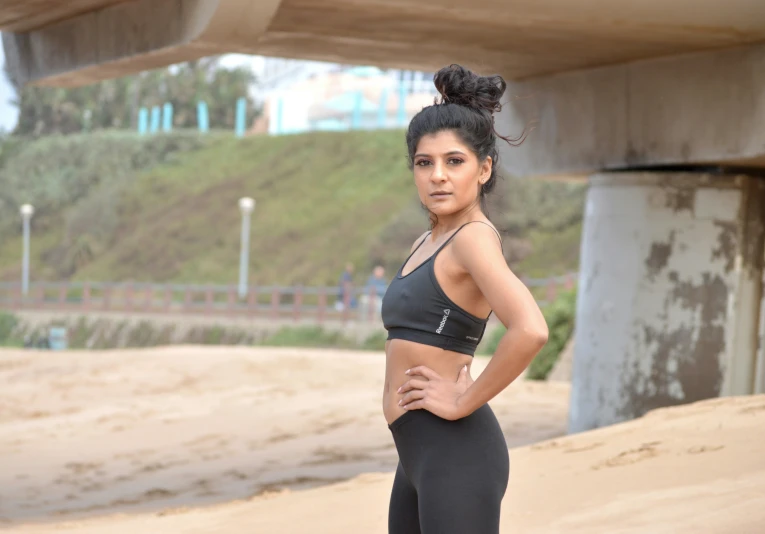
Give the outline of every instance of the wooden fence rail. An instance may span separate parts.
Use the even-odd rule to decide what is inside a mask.
[[[347,285],[344,292],[340,286],[251,286],[245,298],[239,299],[236,285],[214,285],[89,282],[32,282],[26,295],[22,295],[20,283],[0,283],[0,309],[13,310],[49,310],[87,313],[102,311],[130,313],[215,314],[282,320],[291,318],[297,321],[307,319],[321,323],[327,320],[356,321],[372,321],[379,317],[380,299],[372,288]],[[576,273],[570,273],[562,276],[545,279],[524,279],[524,283],[532,290],[541,306],[553,301],[561,289],[572,289],[576,281]]]

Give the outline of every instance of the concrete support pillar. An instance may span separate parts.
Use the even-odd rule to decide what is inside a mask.
[[[601,174],[591,177],[583,232],[569,430],[577,432],[637,417],[654,408],[680,404],[723,395],[751,394],[764,383],[762,355],[758,353],[758,340],[765,335],[760,319],[763,281],[763,240],[765,233],[765,181],[749,176],[674,172],[626,173]]]

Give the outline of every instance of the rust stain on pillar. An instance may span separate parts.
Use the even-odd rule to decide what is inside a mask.
[[[645,261],[645,265],[647,269],[647,276],[652,279],[653,279],[668,265],[669,259],[672,253],[675,239],[675,232],[671,232],[669,238],[668,242],[655,242],[651,244],[651,248],[648,256]]]
[[[685,210],[693,212],[696,189],[692,188],[683,188],[679,189],[673,188],[666,188],[666,207],[676,213]]]
[[[639,416],[655,408],[681,404],[719,396],[723,380],[720,357],[725,347],[725,332],[724,323],[729,289],[721,276],[704,273],[699,283],[680,281],[676,272],[671,272],[668,277],[675,286],[665,299],[665,310],[675,307],[692,311],[699,319],[699,325],[684,324],[669,330],[664,330],[661,325],[654,326],[647,321],[638,321],[643,330],[637,336],[636,345],[654,348],[649,358],[650,368],[647,373],[640,369],[639,362],[633,361],[630,367],[623,372],[624,403],[620,413],[627,418]]]
[[[738,226],[735,222],[727,222],[715,221],[714,224],[720,231],[717,238],[717,244],[716,248],[712,249],[711,258],[712,262],[722,260],[724,263],[724,268],[726,273],[730,272],[734,269],[735,263]]]

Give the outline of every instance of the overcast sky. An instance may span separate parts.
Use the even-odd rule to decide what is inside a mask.
[[[16,108],[11,105],[10,100],[14,97],[14,92],[12,87],[5,78],[4,74],[0,74],[0,129],[7,131],[12,130],[15,126],[18,114]],[[0,43],[0,66],[4,65],[5,61],[3,48]]]
[[[18,116],[17,109],[9,103],[14,95],[14,90],[5,77],[4,74],[0,74],[0,129],[7,131],[11,130],[15,127]],[[234,66],[245,65],[251,66],[256,73],[260,72],[262,68],[263,58],[259,56],[251,56],[235,54],[222,56],[222,63],[226,66],[230,68]],[[0,43],[0,67],[4,66],[5,60],[4,53],[2,45]]]

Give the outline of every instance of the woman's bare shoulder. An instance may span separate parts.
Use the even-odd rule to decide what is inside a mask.
[[[424,240],[430,233],[430,231],[426,231],[423,233],[415,240],[410,249],[410,253],[414,251]]]

